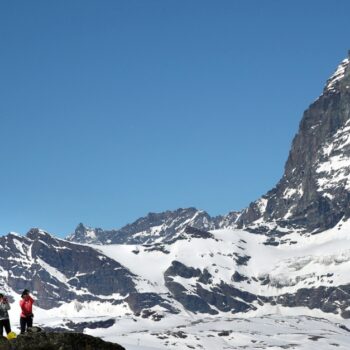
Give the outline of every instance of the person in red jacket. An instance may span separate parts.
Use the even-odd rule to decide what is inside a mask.
[[[21,296],[20,305],[22,311],[20,316],[20,320],[21,334],[22,334],[28,329],[26,328],[32,327],[33,323],[33,319],[32,306],[34,302],[33,298],[29,295],[29,290],[25,289],[22,294]]]

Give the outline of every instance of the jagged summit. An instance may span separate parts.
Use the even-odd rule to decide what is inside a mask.
[[[348,56],[348,57],[343,60],[329,79],[328,79],[326,84],[324,88],[324,93],[331,93],[339,91],[341,87],[342,80],[344,80],[344,78],[348,78],[350,73],[349,69],[350,57],[350,51],[349,49]]]
[[[66,239],[70,241],[74,241],[80,243],[95,243],[98,239],[99,234],[102,229],[98,228],[93,228],[83,224],[84,223],[79,223],[76,228],[74,232],[66,238]]]
[[[29,230],[26,235],[27,238],[35,240],[36,239],[43,239],[51,237],[50,233],[46,232],[46,231],[39,228],[33,228]]]

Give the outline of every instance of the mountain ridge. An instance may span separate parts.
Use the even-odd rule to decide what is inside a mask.
[[[80,223],[75,230],[76,231],[65,238],[69,241],[83,243],[114,244],[131,244],[152,243],[171,240],[186,230],[186,226],[204,230],[210,230],[233,226],[239,214],[238,212],[231,212],[226,215],[213,217],[203,210],[199,210],[193,207],[187,208],[180,208],[173,211],[168,211],[157,213],[150,213],[145,216],[138,219],[134,222],[126,225],[119,229],[104,230],[100,228],[93,228]]]

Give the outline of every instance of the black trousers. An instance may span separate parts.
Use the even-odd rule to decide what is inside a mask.
[[[25,317],[20,317],[20,321],[21,333],[22,335],[26,330],[27,328],[32,327],[33,323],[33,316],[29,316]]]
[[[2,336],[3,334],[3,330],[5,327],[5,330],[7,334],[11,332],[10,321],[9,319],[2,319],[4,320],[0,320],[0,331]]]

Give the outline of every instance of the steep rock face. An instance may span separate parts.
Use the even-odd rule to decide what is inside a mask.
[[[350,214],[349,206],[350,200],[350,184],[348,180],[350,172],[350,78],[349,57],[340,64],[336,71],[327,82],[322,95],[306,110],[300,124],[299,130],[293,141],[291,150],[285,166],[285,173],[277,186],[261,198],[250,205],[242,214],[238,220],[238,227],[244,227],[261,232],[274,232],[274,230],[282,232],[284,228],[296,227],[309,232],[319,232],[332,227],[343,217],[348,218]]]
[[[277,297],[274,301],[282,306],[293,307],[298,307],[302,306],[307,307],[310,309],[319,309],[324,312],[337,314],[338,313],[344,318],[350,318],[349,305],[350,307],[350,284],[332,287],[321,286],[317,288],[302,288],[293,294],[284,294]]]
[[[189,208],[183,209],[181,208],[174,211],[168,211],[160,213],[150,213],[145,217],[139,219],[133,223],[129,224],[118,230],[104,230],[100,228],[92,228],[79,224],[74,233],[66,238],[70,241],[82,243],[105,244],[147,244],[172,240],[175,237],[185,231],[188,226],[199,229],[208,230],[229,226],[233,224],[239,213],[233,212],[225,216],[212,217],[204,211],[197,210],[196,208]]]
[[[174,298],[188,310],[192,312],[198,313],[218,314],[218,310],[222,312],[233,312],[231,313],[246,312],[257,308],[251,304],[257,301],[257,296],[234,287],[222,281],[218,284],[213,284],[213,277],[206,268],[203,271],[189,267],[177,261],[173,261],[171,266],[164,272],[165,280],[165,284]],[[178,281],[179,277],[192,282],[190,292]]]

